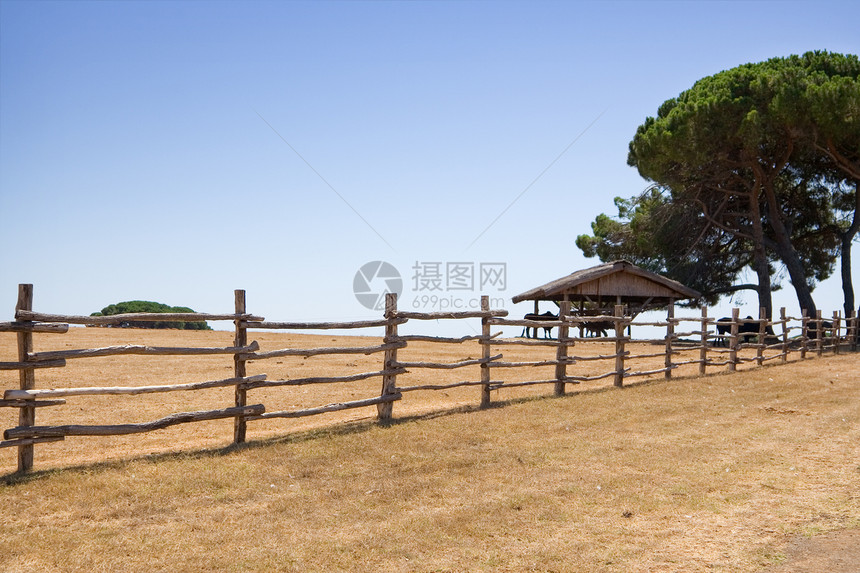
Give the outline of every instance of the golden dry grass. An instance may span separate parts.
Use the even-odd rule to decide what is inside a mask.
[[[36,468],[60,467],[0,486],[0,571],[370,571],[754,571],[781,560],[792,536],[860,527],[860,384],[857,354],[745,370],[736,374],[657,381],[605,392],[606,381],[571,388],[578,393],[554,400],[548,386],[493,392],[502,407],[477,410],[478,389],[411,393],[393,406],[398,422],[388,428],[374,425],[372,408],[305,419],[250,423],[248,447],[230,449],[231,420],[181,426],[149,434],[106,438],[77,438],[36,447]],[[125,357],[71,361],[64,370],[36,372],[38,386],[147,384],[197,381],[231,376],[230,357],[151,358]],[[36,423],[109,423],[150,420],[173,412],[225,407],[233,400],[231,389],[117,398],[70,397],[66,406],[38,410]],[[75,329],[65,336],[38,336],[36,350],[143,342],[152,345],[230,345],[232,334]],[[269,410],[309,406],[376,395],[379,382],[334,387],[258,390],[249,393],[249,403],[264,402]],[[267,372],[271,378],[329,373],[333,360],[341,373],[378,370],[380,356],[277,360],[250,364],[249,373]],[[253,333],[264,349],[298,345],[366,345],[368,340]],[[477,353],[477,348],[410,345],[405,360],[458,360]],[[407,381],[476,379],[475,371],[421,371]],[[506,360],[546,357],[552,350],[520,349],[513,358],[505,347]],[[0,337],[0,356],[14,356],[14,336]],[[8,472],[15,468],[14,449],[6,449],[1,460]],[[17,386],[17,378],[3,372],[3,387]],[[4,428],[16,424],[5,411]],[[535,375],[518,369],[511,376]],[[184,453],[146,455],[171,450]]]
[[[231,355],[192,356],[123,356],[68,360],[65,368],[36,370],[37,388],[104,386],[135,386],[188,383],[229,378],[234,374]],[[99,438],[71,438],[61,443],[38,445],[36,457],[37,470],[170,451],[226,446],[232,439],[232,419],[172,427],[155,433]],[[151,421],[173,413],[225,408],[234,405],[233,388],[229,387],[200,391],[163,393],[132,396],[92,396],[67,398],[68,405],[37,409],[36,425],[133,423]],[[35,335],[35,352],[126,345],[220,347],[233,345],[233,333],[222,331],[162,331],[126,329],[72,328],[66,335],[47,334]],[[248,394],[248,404],[263,403],[268,411],[294,410],[378,396],[381,385],[379,377],[362,382],[251,390]],[[248,363],[248,375],[267,373],[268,380],[354,374],[382,370],[382,354],[364,355],[351,355],[278,358]],[[479,404],[480,392],[478,386],[446,390],[409,392],[394,407],[395,416],[409,416]],[[291,432],[328,426],[338,422],[375,419],[375,407],[299,419],[249,422],[248,439],[278,436]],[[372,337],[291,334],[266,331],[250,331],[248,339],[258,341],[262,351],[286,348],[306,348],[332,346],[372,346],[382,341]],[[402,361],[454,362],[482,355],[477,342],[460,345],[413,342],[397,356]],[[413,369],[409,374],[398,377],[398,387],[480,380],[479,366],[453,370]],[[554,347],[495,346],[492,353],[503,353],[506,362],[555,359]],[[554,379],[554,367],[493,370],[493,381],[513,382]],[[491,394],[494,402],[552,394],[552,385],[497,389]],[[584,361],[569,367],[568,374],[587,376],[601,374],[614,369],[614,360]],[[581,356],[613,355],[614,343],[597,341],[578,345],[573,353]],[[12,361],[17,354],[15,335],[0,335],[0,356]],[[632,371],[645,371],[663,367],[663,357],[627,361]],[[17,467],[15,448],[0,449],[0,473]],[[0,409],[0,426],[5,429],[17,425],[17,409],[5,408]],[[0,388],[18,388],[18,374],[14,371],[0,371]],[[611,387],[611,377],[567,387],[572,390]],[[635,344],[627,345],[632,354],[659,353],[663,346]],[[695,375],[698,366],[690,365],[677,369],[674,376]],[[698,357],[697,350],[674,357],[678,362]],[[711,354],[715,360],[726,359],[726,355]],[[711,368],[711,372],[725,370],[725,366]],[[754,356],[753,350],[746,350],[747,358]],[[753,368],[751,362],[740,367]]]

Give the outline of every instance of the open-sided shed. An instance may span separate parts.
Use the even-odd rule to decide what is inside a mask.
[[[517,303],[529,300],[535,300],[535,312],[538,313],[538,304],[540,300],[557,302],[570,301],[572,308],[583,312],[587,302],[591,314],[611,314],[613,307],[618,304],[627,306],[627,315],[634,316],[646,310],[668,306],[679,300],[699,299],[700,293],[678,282],[641,268],[625,260],[620,260],[577,271],[512,297],[512,302]]]

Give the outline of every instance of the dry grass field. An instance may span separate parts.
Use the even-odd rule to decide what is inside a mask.
[[[0,473],[8,474],[0,487],[0,571],[518,571],[813,571],[826,569],[789,569],[804,540],[844,538],[860,527],[860,354],[792,362],[695,379],[693,366],[675,373],[675,380],[640,380],[619,391],[607,380],[569,387],[569,395],[552,399],[552,385],[493,391],[494,408],[478,410],[479,388],[407,393],[394,407],[395,424],[377,426],[374,407],[301,419],[249,422],[247,446],[231,447],[232,419],[183,425],[147,434],[76,439],[36,446],[34,474],[15,478],[15,448],[0,449]],[[144,385],[204,381],[232,376],[230,356],[170,357],[121,356],[69,361],[64,369],[36,371],[37,387]],[[232,406],[232,388],[119,397],[68,397],[67,405],[37,410],[37,424],[72,423],[94,424],[148,421],[176,412]],[[230,346],[233,333],[74,328],[66,335],[36,335],[36,351],[130,344],[161,346]],[[248,403],[265,403],[268,411],[316,406],[378,395],[380,382],[249,390]],[[249,363],[249,374],[267,373],[270,379],[379,371],[382,355],[354,356],[274,359]],[[288,347],[367,345],[379,339],[250,332],[264,350]],[[411,344],[400,359],[454,361],[481,355],[479,347]],[[397,379],[399,385],[478,379],[478,367],[459,370],[422,370]],[[505,361],[549,359],[554,349],[504,347]],[[539,372],[513,368],[503,375],[506,381],[553,377],[551,367]],[[15,359],[15,335],[0,335],[1,359]],[[576,374],[613,368],[590,361],[571,368]],[[612,354],[609,344],[594,343],[576,353]],[[5,408],[0,414],[4,428],[17,425],[16,412]],[[3,389],[17,387],[16,372],[0,372]]]

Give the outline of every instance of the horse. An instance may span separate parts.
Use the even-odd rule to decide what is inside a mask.
[[[738,325],[738,335],[742,342],[746,343],[757,336],[759,332],[759,325],[753,322],[747,322],[755,320],[749,315]],[[716,322],[717,336],[715,344],[719,346],[729,346],[725,336],[730,334],[732,318],[728,317],[722,317]],[[771,326],[767,325],[765,331],[766,335],[774,336],[774,332]]]
[[[558,316],[548,311],[542,314],[530,313],[524,316],[524,320],[539,321],[553,321],[558,319]],[[538,327],[525,326],[521,337],[532,338],[529,334],[529,329],[534,329],[534,339],[538,338]],[[549,326],[550,327],[543,327],[545,332],[544,338],[551,338],[551,331],[553,327]]]
[[[608,336],[608,331],[614,327],[614,323],[610,321],[596,321],[592,322],[584,322],[583,326],[586,332],[586,336],[595,337],[604,337]]]

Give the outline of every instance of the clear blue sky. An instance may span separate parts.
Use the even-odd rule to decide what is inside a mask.
[[[599,212],[614,213],[612,197],[638,194],[647,184],[626,164],[627,146],[639,123],[700,78],[743,63],[819,49],[845,53],[860,53],[860,4],[849,2],[491,2],[386,2],[34,1],[0,0],[0,306],[0,320],[12,318],[18,282],[34,282],[37,311],[84,315],[121,300],[146,299],[212,312],[232,312],[233,289],[245,288],[250,310],[275,321],[375,317],[352,296],[356,271],[367,261],[387,260],[401,272],[405,291],[400,305],[415,307],[423,294],[470,299],[480,291],[415,291],[415,263],[438,263],[506,263],[507,284],[488,294],[504,298],[513,316],[530,309],[510,304],[511,295],[600,261],[584,259],[573,243]],[[838,277],[815,290],[816,302],[827,312],[842,307]],[[799,312],[788,281],[775,304]],[[755,314],[755,297],[747,294],[742,314]]]

